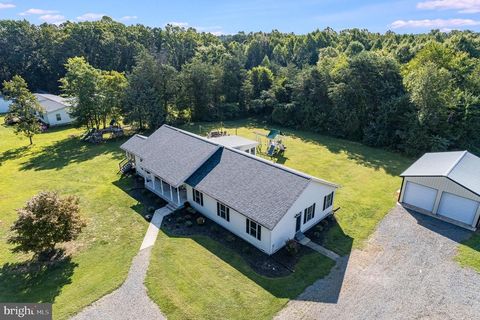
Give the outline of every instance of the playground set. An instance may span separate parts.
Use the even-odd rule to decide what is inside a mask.
[[[259,132],[254,132],[256,135],[256,139],[259,143],[259,149],[262,145],[262,138],[266,138],[267,142],[266,145],[267,147],[266,154],[271,157],[278,155],[280,156],[284,154],[286,150],[286,147],[283,141],[286,137],[280,130],[275,129],[271,129],[268,134],[264,134]]]

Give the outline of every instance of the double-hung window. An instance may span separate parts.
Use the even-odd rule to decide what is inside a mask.
[[[217,215],[222,218],[228,221],[230,221],[230,212],[229,207],[219,202],[217,202]]]
[[[333,205],[333,200],[334,192],[331,192],[331,193],[325,196],[324,199],[323,210],[327,209],[328,208]]]
[[[304,210],[304,224],[310,220],[314,218],[315,212],[315,202],[314,204]]]
[[[57,121],[61,121],[62,120],[61,115],[62,114],[56,114],[56,119]]]
[[[202,206],[203,206],[203,193],[202,193],[195,189],[191,189],[193,190],[193,199],[194,201]]]
[[[247,218],[246,221],[246,232],[259,240],[261,240],[261,226],[257,223]]]

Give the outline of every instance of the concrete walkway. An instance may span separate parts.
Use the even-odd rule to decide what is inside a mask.
[[[76,320],[113,320],[162,319],[166,319],[156,304],[148,297],[146,288],[144,282],[149,263],[152,247],[157,237],[163,218],[172,212],[169,208],[164,207],[155,212],[143,241],[139,252],[134,258],[126,280],[121,287],[90,305],[72,318]]]
[[[334,252],[325,248],[322,246],[310,240],[305,245],[310,248],[318,252],[323,255],[324,255],[333,260],[336,261],[340,258],[340,256]]]

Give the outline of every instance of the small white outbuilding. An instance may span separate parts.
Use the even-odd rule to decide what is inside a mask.
[[[453,152],[427,153],[414,163],[405,171],[401,175],[403,179],[399,200],[404,206],[421,213],[427,214],[465,228],[472,230],[476,230],[479,221],[480,211],[480,158],[466,151]]]
[[[42,110],[42,111],[39,115],[39,119],[45,123],[51,126],[64,125],[72,123],[74,120],[69,113],[69,104],[67,99],[60,96],[55,95],[51,94],[46,94],[36,93],[34,94],[38,101]]]
[[[256,148],[259,143],[253,140],[247,139],[243,137],[235,135],[228,135],[224,136],[210,138],[209,140],[215,143],[242,151],[255,155],[256,155]]]

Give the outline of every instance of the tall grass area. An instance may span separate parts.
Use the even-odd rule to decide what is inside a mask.
[[[28,146],[28,139],[14,134],[11,127],[0,126],[0,289],[0,302],[53,302],[54,319],[65,319],[119,286],[126,277],[132,259],[139,249],[147,224],[135,210],[139,204],[122,190],[129,187],[125,182],[120,182],[117,174],[118,163],[123,155],[119,149],[120,141],[112,141],[99,145],[88,145],[73,137],[82,134],[82,130],[69,127],[57,128],[35,136],[33,146]],[[30,260],[31,256],[23,254],[12,254],[10,245],[6,243],[10,227],[17,216],[15,209],[23,206],[26,201],[41,190],[54,190],[63,195],[71,194],[79,196],[81,201],[81,214],[87,219],[87,227],[77,241],[68,244],[64,247],[71,256],[59,263],[41,268]],[[4,119],[0,117],[0,124]]]

